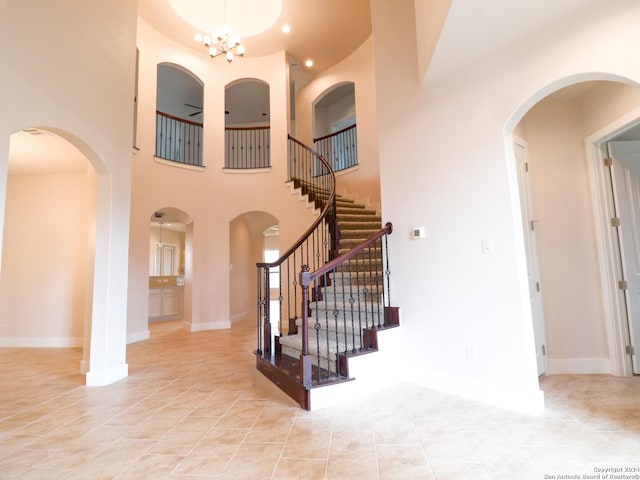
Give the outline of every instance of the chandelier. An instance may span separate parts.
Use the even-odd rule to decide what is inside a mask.
[[[221,55],[225,55],[227,62],[231,63],[235,56],[244,57],[245,50],[244,46],[240,43],[240,37],[232,35],[230,28],[226,24],[221,31],[215,32],[211,35],[205,35],[197,33],[194,38],[197,42],[201,42],[204,47],[208,49],[211,59]]]
[[[215,32],[211,35],[204,35],[197,33],[194,37],[196,41],[203,43],[204,47],[208,49],[211,59],[224,54],[228,63],[232,62],[234,56],[244,56],[245,51],[244,47],[240,42],[240,37],[231,34],[231,30],[226,23],[227,19],[227,0],[223,0],[223,13],[224,27],[219,31]]]

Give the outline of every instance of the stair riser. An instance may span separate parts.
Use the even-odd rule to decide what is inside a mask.
[[[337,311],[337,320],[339,328],[345,321],[347,325],[351,325],[352,321],[356,324],[360,323],[371,325],[382,324],[384,321],[384,314],[381,308],[380,312],[375,311],[373,312],[364,310],[352,312],[349,310],[340,309],[336,310],[319,308],[317,309],[311,308],[311,315],[312,317],[320,319],[320,323],[321,327],[327,325],[327,320],[329,325],[335,325],[336,317],[335,315]]]
[[[343,277],[340,273],[332,273],[328,275],[330,285],[359,286],[365,286],[369,289],[372,290],[379,287],[382,292],[383,282],[382,271],[376,276],[372,277],[369,275],[362,274],[358,276],[354,275],[349,276],[346,271]]]
[[[379,231],[382,227],[381,222],[371,221],[365,217],[362,221],[338,222],[338,226],[341,231],[358,230],[372,230]]]
[[[344,215],[357,215],[361,217],[367,216],[369,215],[373,216],[377,213],[372,210],[368,210],[363,208],[342,206],[337,206],[336,210],[340,219]],[[347,219],[342,219],[345,220]]]
[[[337,362],[334,360],[330,360],[327,366],[327,359],[321,357],[321,368],[326,369],[329,367],[328,369],[333,375],[337,374]],[[282,354],[287,355],[294,358],[299,358],[301,353],[301,349],[284,346],[282,348]],[[311,363],[313,368],[317,368],[318,362],[318,357],[315,351],[310,354],[311,358]]]
[[[368,303],[371,299],[372,294],[382,297],[383,293],[383,284],[367,286],[346,284],[339,283],[328,287],[324,287],[321,291],[322,301],[333,302],[339,302],[348,303],[351,296],[357,301],[367,298]]]
[[[340,244],[340,248],[346,248],[350,249],[355,247],[361,244],[365,241],[366,241],[368,237],[364,237],[360,238],[345,238],[341,239]]]
[[[374,229],[368,230],[364,229],[354,230],[348,230],[340,229],[340,238],[344,240],[345,239],[352,239],[356,238],[360,239],[361,238],[366,239],[371,237],[377,233],[379,229]]]
[[[380,217],[372,214],[357,215],[349,214],[338,214],[338,222],[358,222],[362,221],[371,222],[381,222]]]
[[[370,257],[376,258],[380,258],[382,254],[381,252],[382,252],[380,248],[374,248],[370,249],[365,250],[365,257],[372,256]],[[339,251],[340,254],[346,253],[351,249],[345,248],[340,248]]]
[[[338,353],[351,353],[359,350],[360,346],[359,339],[356,339],[356,344],[355,349],[351,339],[340,338],[338,341],[338,347],[336,347],[336,342],[335,338],[331,338],[328,345],[329,349],[327,350],[326,338],[320,338],[320,347],[318,353],[318,344],[315,336],[309,335],[309,351],[312,361],[312,365],[316,368],[320,360],[320,367],[324,369],[328,368],[335,375],[337,371],[337,364],[336,360]],[[302,352],[301,343],[301,338],[296,335],[291,337],[282,337],[281,341],[282,353],[294,358],[299,358]]]
[[[363,329],[368,328],[375,328],[381,325],[368,316],[368,318],[354,319],[353,322],[349,321],[340,320],[336,323],[331,317],[328,321],[322,317],[319,322],[320,327],[319,330],[321,336],[328,334],[333,337],[337,331],[342,335],[347,335],[351,337],[359,338]],[[313,317],[309,317],[307,327],[309,334],[315,335],[316,329],[316,319]],[[297,327],[300,331],[302,327],[300,319],[296,323]]]

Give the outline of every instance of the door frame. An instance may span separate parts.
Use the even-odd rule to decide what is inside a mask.
[[[606,153],[606,143],[640,121],[640,108],[637,108],[586,137],[585,142],[586,155],[593,211],[603,300],[604,315],[609,353],[610,373],[619,376],[633,376],[631,358],[625,351],[629,336],[628,315],[623,291],[618,288],[618,281],[622,278],[620,249],[615,230],[611,226],[611,219],[615,216],[612,191],[609,174],[604,164]]]
[[[534,233],[533,240],[527,239],[530,234],[531,222],[537,221],[530,216],[533,209],[533,202],[531,184],[531,179],[526,177],[527,173],[523,172],[518,163],[517,146],[522,147],[525,157],[525,163],[530,164],[528,142],[517,135],[513,134],[514,161],[517,169],[517,178],[522,216],[523,237],[527,267],[527,277],[529,277],[529,272],[533,271],[539,286],[541,281],[538,243]],[[547,347],[546,322],[544,311],[544,300],[540,289],[536,292],[538,297],[534,300],[535,293],[531,292],[532,284],[528,284],[530,292],[529,298],[534,334],[534,343],[536,351],[536,367],[538,356],[538,348],[542,349],[543,363],[543,373],[538,367],[538,376],[549,374],[549,367],[548,356],[546,352]],[[537,342],[536,328],[540,329],[541,344]],[[536,307],[533,302],[538,302],[538,317],[535,313]]]

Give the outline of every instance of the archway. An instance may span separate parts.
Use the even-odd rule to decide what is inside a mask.
[[[509,132],[524,140],[529,156],[528,164],[517,174],[530,176],[533,214],[523,213],[523,237],[535,236],[540,264],[538,291],[530,284],[532,304],[536,295],[542,295],[546,341],[537,345],[547,356],[548,373],[604,373],[625,374],[625,369],[619,366],[621,339],[618,331],[621,327],[618,302],[619,292],[612,291],[606,267],[607,243],[613,244],[604,237],[611,234],[611,218],[603,212],[609,208],[602,204],[607,200],[599,193],[604,177],[598,173],[603,168],[593,160],[589,150],[593,150],[595,140],[588,141],[585,150],[585,140],[616,118],[627,116],[629,111],[640,107],[640,92],[626,80],[610,75],[583,75],[561,80],[532,96],[536,100],[527,106]],[[519,191],[521,201],[527,192]]]
[[[256,273],[256,263],[267,261],[265,257],[265,251],[279,250],[277,233],[278,219],[269,213],[261,212],[247,212],[234,218],[230,223],[230,260],[231,264],[230,273],[230,312],[232,324],[244,319],[255,319],[256,311],[257,286]]]
[[[203,166],[203,121],[204,115],[203,106],[204,88],[203,84],[197,77],[187,70],[177,65],[171,64],[158,64],[157,69],[156,117],[156,142],[155,157],[188,165]]]
[[[84,347],[83,356],[79,363],[84,374],[88,369],[91,328],[98,182],[97,172],[84,151],[86,146],[67,133],[45,128],[28,128],[11,135],[10,144],[2,260],[2,277],[0,281],[0,324],[2,328],[0,344],[4,346],[27,347]]]
[[[353,167],[358,164],[357,149],[355,86],[354,82],[344,82],[333,86],[324,91],[313,103],[313,141],[315,149],[329,161],[336,172]]]
[[[193,221],[187,213],[179,209],[171,207],[163,207],[153,212],[150,217],[149,252],[149,303],[148,322],[155,322],[173,320],[180,320],[186,323],[191,316],[192,260],[192,247]]]
[[[245,169],[266,168],[271,166],[270,149],[270,89],[267,83],[258,79],[246,78],[235,81],[225,86],[225,162],[224,167],[230,169]]]

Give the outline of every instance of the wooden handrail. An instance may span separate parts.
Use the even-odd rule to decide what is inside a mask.
[[[383,237],[384,235],[391,234],[393,230],[393,226],[391,222],[387,222],[384,227],[375,234],[359,245],[328,262],[326,264],[310,274],[309,279],[311,281],[315,280],[331,271],[343,263],[354,257],[370,246],[376,241]]]
[[[338,135],[354,128],[356,128],[356,124],[354,122],[354,124],[345,128],[327,135],[316,138],[313,139],[313,143],[317,142],[318,141]]]
[[[236,130],[240,131],[245,130],[266,130],[270,129],[270,124],[269,126],[265,126],[245,127],[233,127],[225,126],[225,130]]]
[[[315,221],[290,248],[285,251],[276,261],[269,263],[258,263],[256,264],[258,268],[269,268],[279,266],[295,251],[300,247],[303,243],[313,232],[329,213],[333,205],[336,193],[336,182],[335,175],[327,160],[312,149],[303,144],[289,134],[287,138],[294,142],[307,151],[322,162],[331,176],[331,188],[328,200],[325,204],[321,213]]]
[[[201,127],[203,127],[203,123],[196,122],[171,115],[167,113],[157,110],[156,109],[156,114],[160,115],[164,117],[178,121],[189,124]]]

